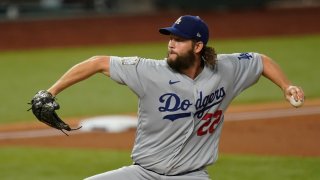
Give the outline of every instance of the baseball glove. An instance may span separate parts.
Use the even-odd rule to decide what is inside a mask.
[[[79,129],[82,127],[79,127],[74,129],[70,128],[70,126],[60,119],[55,110],[58,110],[60,107],[58,103],[56,102],[56,98],[49,92],[45,90],[41,90],[35,94],[31,101],[31,108],[27,111],[31,110],[38,120],[46,124],[51,127],[55,128],[61,131],[68,136],[67,132],[62,131],[64,130],[70,131]]]

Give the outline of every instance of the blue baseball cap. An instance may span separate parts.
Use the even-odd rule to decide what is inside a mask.
[[[172,26],[159,29],[160,34],[168,35],[172,34],[178,36],[188,39],[194,39],[198,41],[201,41],[206,45],[208,41],[209,37],[209,30],[207,24],[198,16],[185,15],[178,18]]]

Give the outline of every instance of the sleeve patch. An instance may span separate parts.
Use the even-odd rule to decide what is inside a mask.
[[[252,55],[249,53],[242,53],[238,56],[238,60],[252,60],[253,59],[253,55]]]
[[[121,60],[121,64],[124,65],[136,65],[138,63],[139,59],[138,57],[125,57]]]

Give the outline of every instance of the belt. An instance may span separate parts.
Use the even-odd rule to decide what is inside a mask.
[[[168,176],[180,176],[188,174],[194,172],[202,170],[204,168],[200,168],[193,170],[184,172],[173,175],[168,175],[156,172],[156,171],[145,168],[139,164],[135,162],[134,161],[134,165],[137,165],[141,167],[146,170],[153,172],[159,175]]]

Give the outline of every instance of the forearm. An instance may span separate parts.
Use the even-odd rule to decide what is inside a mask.
[[[95,74],[100,72],[105,74],[105,75],[109,76],[109,58],[107,57],[93,57],[74,66],[67,71],[55,84],[51,86],[48,90],[51,93],[55,96],[56,95],[65,89],[81,81],[86,79]]]
[[[297,102],[297,100],[304,101],[304,93],[301,87],[295,86],[291,84],[291,83],[286,76],[279,66],[279,65],[275,63],[272,59],[264,55],[262,55],[263,65],[263,76],[264,76],[269,79],[274,83],[281,88],[284,94],[284,96],[289,102],[292,95]]]
[[[287,89],[291,84],[291,83],[286,76],[279,66],[279,65],[275,63],[272,59],[264,55],[262,55],[263,65],[263,76],[269,79],[270,80],[275,84],[280,87],[283,91]]]

